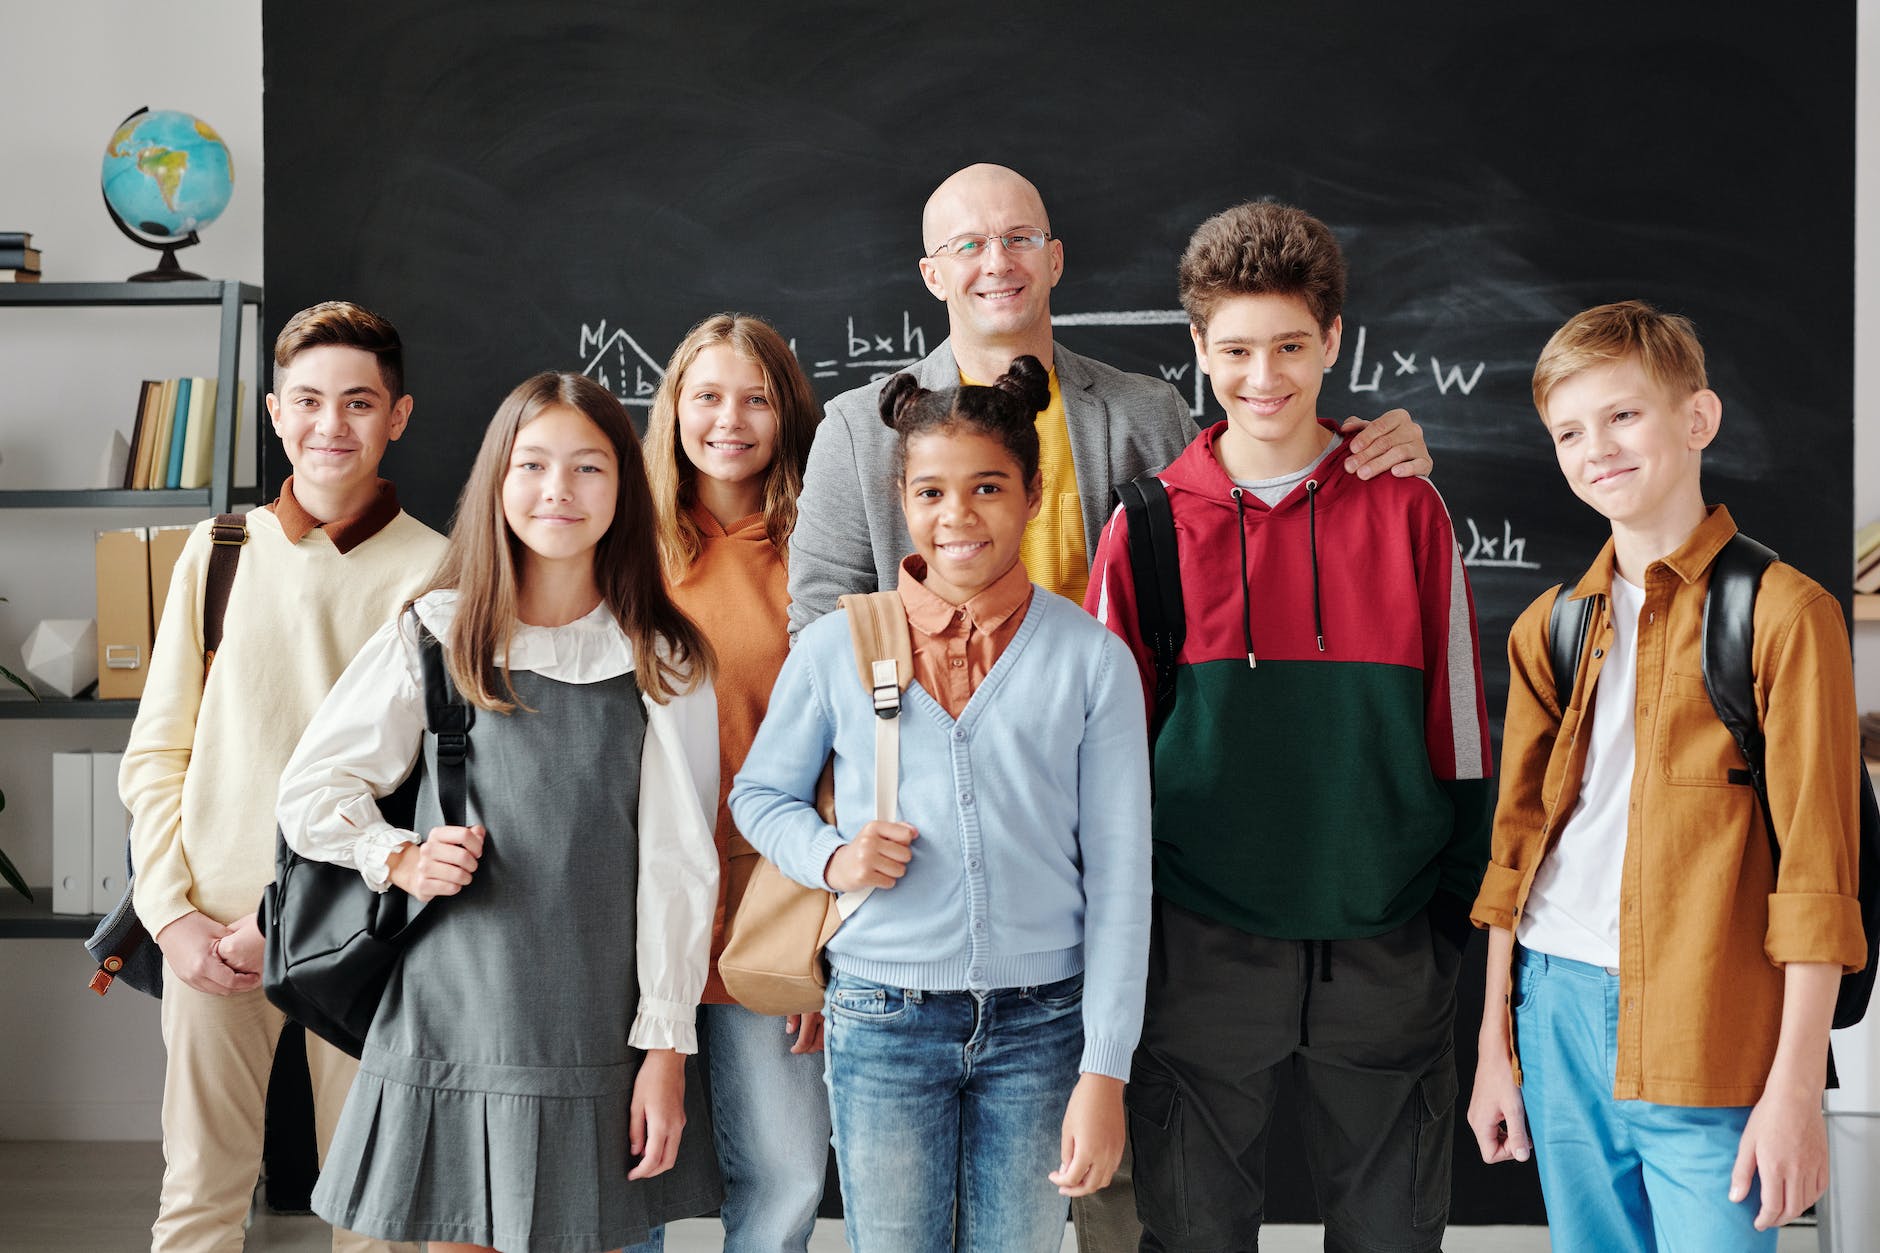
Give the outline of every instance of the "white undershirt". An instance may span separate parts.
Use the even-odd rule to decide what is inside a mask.
[[[1612,639],[1594,690],[1587,753],[1578,799],[1555,844],[1536,873],[1516,934],[1522,946],[1535,951],[1610,968],[1618,968],[1621,891],[1630,799],[1636,755],[1635,726],[1639,618],[1645,591],[1614,574],[1612,585]]]

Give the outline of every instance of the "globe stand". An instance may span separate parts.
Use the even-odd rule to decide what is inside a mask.
[[[149,282],[202,280],[204,276],[182,269],[175,258],[178,249],[200,243],[199,235],[194,231],[183,237],[155,243],[143,237],[131,228],[111,205],[107,196],[104,201],[107,212],[116,226],[127,238],[143,247],[161,251],[163,255],[155,268],[130,276],[128,282]]]

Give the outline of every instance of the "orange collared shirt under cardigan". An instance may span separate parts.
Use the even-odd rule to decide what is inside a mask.
[[[1737,529],[1727,510],[1715,506],[1682,546],[1647,569],[1638,632],[1635,762],[1622,876],[1615,1098],[1688,1106],[1745,1106],[1759,1099],[1778,1044],[1786,962],[1863,963],[1865,947],[1856,898],[1859,748],[1850,649],[1840,603],[1787,564],[1769,566],[1754,608],[1755,701],[1767,739],[1768,792],[1782,850],[1780,884],[1775,884],[1759,806],[1750,787],[1728,780],[1745,762],[1709,702],[1700,667],[1703,606],[1713,559]],[[1571,594],[1597,597],[1589,628],[1590,643],[1568,709],[1559,710],[1546,644],[1552,591],[1524,611],[1509,635],[1510,685],[1491,861],[1471,916],[1478,925],[1515,928],[1537,870],[1579,797],[1597,680],[1611,637],[1609,596],[1615,557],[1611,540]]]
[[[940,703],[950,716],[958,720],[976,689],[1017,632],[1032,601],[1033,588],[1022,560],[962,605],[956,607],[927,588],[922,581],[927,572],[924,560],[916,553],[903,559],[898,589],[910,623],[913,653],[914,680]]]

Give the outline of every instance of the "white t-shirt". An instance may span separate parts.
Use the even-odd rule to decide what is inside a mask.
[[[1615,574],[1612,581],[1612,640],[1594,691],[1587,756],[1577,801],[1554,845],[1537,872],[1516,931],[1521,945],[1534,951],[1610,968],[1619,966],[1619,925],[1623,868],[1636,749],[1635,745],[1638,626],[1645,591]]]

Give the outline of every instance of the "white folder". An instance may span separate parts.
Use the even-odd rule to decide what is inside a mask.
[[[90,752],[55,752],[53,756],[53,884],[52,911],[56,914],[92,915],[93,830],[92,825],[92,761]]]
[[[130,816],[119,797],[117,780],[123,753],[91,753],[92,837],[91,913],[106,914],[116,905],[125,887],[125,847],[130,825]]]

